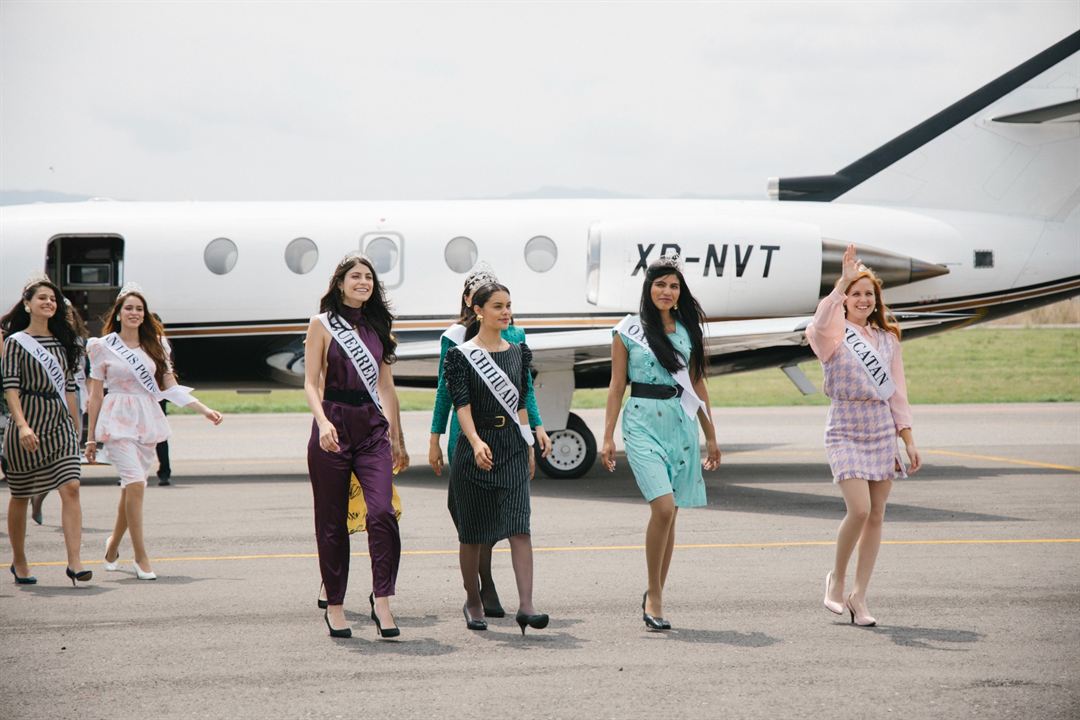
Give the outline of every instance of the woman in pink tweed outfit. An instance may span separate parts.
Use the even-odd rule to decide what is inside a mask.
[[[859,263],[853,245],[849,245],[843,257],[843,273],[832,293],[821,300],[806,335],[824,370],[824,392],[831,400],[825,435],[826,451],[835,482],[840,486],[847,512],[838,530],[834,568],[825,576],[825,608],[836,614],[848,612],[854,625],[875,626],[866,606],[866,593],[881,542],[884,513],[893,478],[916,472],[922,464],[913,439],[900,344],[900,330],[882,300],[882,284],[872,271]],[[846,570],[856,544],[859,548],[854,585],[845,597]],[[910,466],[905,470],[896,442],[897,434],[903,439]]]

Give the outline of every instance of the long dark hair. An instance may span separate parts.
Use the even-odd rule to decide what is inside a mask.
[[[397,342],[392,333],[392,325],[394,318],[387,303],[383,286],[371,261],[365,257],[357,255],[347,255],[337,266],[330,280],[327,291],[320,300],[320,312],[329,312],[342,317],[346,311],[340,286],[348,272],[357,264],[363,264],[370,270],[373,280],[372,294],[363,304],[363,317],[376,333],[383,348],[382,361],[388,364],[395,362]]]
[[[155,379],[160,388],[163,383],[165,373],[170,370],[168,355],[162,343],[164,329],[157,317],[150,310],[145,297],[142,292],[133,290],[122,294],[117,297],[112,307],[102,318],[103,326],[102,333],[103,337],[111,333],[120,331],[121,325],[118,318],[125,301],[132,296],[138,297],[142,301],[144,317],[138,329],[138,335],[140,347],[155,362]]]
[[[478,288],[473,295],[472,305],[483,307],[495,292],[506,292],[509,296],[510,290],[505,286],[498,283],[489,283]],[[477,335],[479,331],[480,320],[476,314],[470,309],[471,317],[466,325],[465,341],[469,340]]]
[[[703,344],[703,325],[706,319],[700,305],[691,293],[682,273],[678,268],[669,264],[653,263],[646,269],[640,304],[640,314],[649,346],[663,367],[673,374],[686,365],[686,360],[675,349],[663,326],[659,310],[651,300],[651,285],[660,277],[675,275],[680,283],[680,291],[676,309],[672,309],[672,314],[686,329],[691,341],[691,351],[689,361],[689,372],[694,382],[705,376],[707,366]]]
[[[48,280],[42,280],[29,285],[23,290],[20,300],[0,320],[0,330],[4,337],[9,337],[14,333],[24,330],[30,325],[30,316],[25,306],[34,296],[39,288],[47,286],[54,294],[56,309],[54,314],[47,322],[48,329],[63,347],[69,371],[74,372],[78,365],[83,349],[78,341],[76,332],[68,320],[65,305],[65,299],[58,287]]]

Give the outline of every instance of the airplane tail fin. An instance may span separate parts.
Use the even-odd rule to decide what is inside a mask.
[[[1023,215],[1062,221],[1080,204],[1080,31],[1076,31],[1046,50],[832,175],[770,179],[769,195],[777,200],[830,201],[958,209]]]

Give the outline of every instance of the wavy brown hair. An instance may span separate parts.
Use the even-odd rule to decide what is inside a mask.
[[[855,283],[864,278],[870,279],[874,287],[875,301],[875,309],[868,318],[868,323],[893,334],[899,341],[901,337],[901,329],[894,316],[883,301],[883,286],[881,281],[870,268],[862,266],[856,278],[844,288],[845,296]],[[844,312],[846,317],[847,311],[845,305]]]
[[[164,332],[163,327],[157,318],[150,310],[145,297],[141,292],[133,291],[118,296],[109,312],[102,317],[103,325],[102,336],[120,331],[119,313],[126,300],[133,296],[137,297],[142,301],[144,317],[138,329],[139,343],[141,348],[155,363],[155,380],[161,388],[163,384],[164,373],[171,370],[167,353],[162,343]]]
[[[65,299],[59,288],[49,280],[42,280],[29,285],[24,289],[18,302],[0,320],[0,331],[3,337],[8,337],[16,332],[24,330],[30,325],[30,315],[23,305],[32,299],[40,287],[48,287],[53,293],[57,310],[47,322],[49,332],[62,344],[69,371],[75,372],[83,352],[82,347],[79,343],[77,333],[66,314]]]
[[[395,363],[397,342],[392,332],[392,325],[394,318],[387,303],[385,291],[372,262],[364,256],[349,253],[340,261],[330,279],[326,293],[320,299],[320,312],[330,312],[341,317],[345,310],[340,287],[347,273],[357,264],[364,264],[370,271],[373,279],[371,296],[363,304],[363,316],[379,338],[383,348],[382,361],[388,364]]]

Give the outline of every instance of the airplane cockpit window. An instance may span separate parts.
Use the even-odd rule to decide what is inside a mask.
[[[215,274],[222,275],[229,273],[235,266],[238,256],[238,250],[236,244],[228,238],[220,237],[209,242],[204,251],[204,261],[208,269]]]
[[[529,268],[537,272],[547,272],[555,265],[558,256],[557,245],[547,236],[535,236],[526,243],[524,253],[525,260]]]
[[[318,258],[318,249],[314,241],[305,237],[298,237],[289,242],[284,255],[286,264],[292,272],[302,275],[311,271],[316,265]]]
[[[364,252],[371,260],[377,273],[386,273],[393,269],[398,263],[399,255],[397,244],[388,237],[377,237],[367,242]]]
[[[459,236],[450,240],[447,244],[444,251],[444,258],[448,267],[455,273],[464,273],[473,268],[478,258],[478,252],[475,244],[469,237]]]

